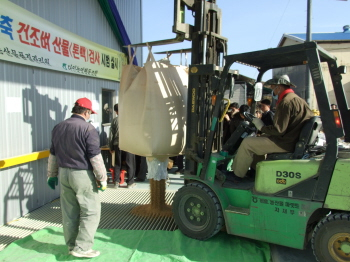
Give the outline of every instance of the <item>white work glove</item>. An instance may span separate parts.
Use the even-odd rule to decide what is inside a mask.
[[[102,192],[105,191],[106,187],[107,189],[107,181],[99,181],[99,185],[100,184],[98,188],[98,189],[102,191]]]
[[[252,121],[252,122],[256,127],[259,131],[261,130],[264,125],[264,124],[262,120],[258,118],[254,118]]]
[[[97,180],[99,181],[104,180],[106,181],[107,179],[107,173],[106,169],[101,153],[97,155],[91,158],[90,157],[90,162],[93,168],[93,173],[94,173]]]

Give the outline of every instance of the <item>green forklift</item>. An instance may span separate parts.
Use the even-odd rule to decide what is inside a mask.
[[[178,190],[174,197],[172,206],[175,222],[182,233],[189,237],[200,240],[208,239],[224,229],[230,234],[303,250],[311,239],[315,257],[321,262],[340,261],[350,261],[350,191],[348,186],[350,165],[350,151],[338,149],[338,139],[343,137],[345,142],[350,142],[350,121],[341,121],[350,118],[350,114],[341,80],[346,67],[337,65],[336,58],[313,42],[240,54],[227,55],[227,38],[221,36],[221,10],[216,4],[216,0],[174,0],[174,20],[173,31],[176,35],[175,39],[170,39],[131,45],[135,46],[152,46],[179,43],[185,40],[191,41],[191,48],[161,52],[159,54],[191,53],[191,63],[189,73],[185,159],[184,186]],[[270,69],[302,65],[307,65],[310,71],[321,117],[315,116],[304,124],[294,152],[267,155],[267,159],[257,164],[255,181],[246,181],[237,184],[226,180],[226,169],[243,139],[254,131],[251,115],[246,114],[247,122],[239,126],[225,145],[222,145],[222,120],[225,113],[225,105],[224,93],[228,91],[232,97],[234,82],[242,80],[238,70],[230,69],[234,62],[256,68],[258,72],[255,88],[255,100],[260,101],[262,90],[262,76]],[[339,109],[331,110],[322,70],[325,64],[328,68]],[[322,129],[326,139],[326,146],[319,148],[315,146],[318,135]],[[191,10],[194,20],[193,25],[185,23],[185,9]]]
[[[226,39],[220,36],[220,11],[214,1],[186,1],[174,0],[178,13],[186,7],[195,14],[195,24],[187,30],[183,29],[174,32],[178,33],[187,32],[186,36],[192,39],[192,55],[189,73],[187,127],[186,146],[185,185],[176,192],[172,206],[175,221],[182,233],[189,237],[200,240],[207,240],[224,228],[230,234],[304,250],[310,239],[315,256],[319,261],[350,261],[350,191],[348,186],[350,165],[349,152],[338,149],[338,139],[343,137],[345,142],[350,142],[350,121],[341,121],[350,118],[350,114],[341,80],[346,68],[337,64],[336,58],[313,42],[252,52],[230,55],[226,54]],[[302,65],[306,64],[309,68],[321,117],[315,116],[306,122],[302,130],[294,152],[270,154],[266,159],[257,164],[255,181],[246,181],[237,184],[226,180],[225,168],[234,155],[242,139],[254,131],[253,124],[242,124],[228,140],[229,146],[221,144],[221,125],[220,120],[225,112],[223,94],[232,87],[232,83],[239,75],[230,69],[235,62],[253,67],[259,71],[255,88],[255,100],[260,101],[263,74],[271,69]],[[328,68],[339,109],[331,109],[322,70],[325,64]],[[322,147],[315,147],[318,135],[322,129],[326,139],[326,145]],[[175,29],[179,28],[179,19],[175,23]],[[251,122],[253,118],[247,114],[246,119]]]
[[[181,231],[189,237],[201,240],[208,239],[225,227],[228,234],[236,235],[303,250],[311,239],[315,257],[320,261],[350,261],[350,191],[346,182],[349,176],[350,160],[346,150],[338,151],[338,138],[344,137],[349,142],[349,125],[343,124],[341,118],[350,117],[343,88],[341,82],[341,74],[344,68],[337,66],[336,59],[312,41],[304,44],[233,55],[225,56],[226,64],[221,75],[222,79],[217,89],[216,102],[208,131],[204,139],[193,139],[193,130],[188,130],[188,136],[186,156],[185,185],[174,195],[173,206],[175,221]],[[308,64],[311,74],[321,117],[315,116],[306,122],[302,130],[294,152],[270,154],[266,160],[258,163],[254,182],[248,181],[236,184],[226,180],[225,172],[218,167],[227,164],[235,155],[228,155],[226,151],[212,150],[222,107],[220,101],[227,79],[226,75],[231,65],[238,62],[256,67],[259,71],[255,99],[259,100],[260,82],[263,75],[268,69]],[[334,88],[339,109],[331,110],[321,68],[321,62],[327,63]],[[252,125],[242,124],[230,138],[232,147],[237,149],[243,137],[251,133]],[[316,137],[322,127],[326,138],[326,148],[315,149]],[[203,158],[199,157],[202,152],[198,150],[200,140],[205,144]],[[192,103],[197,99],[191,98]],[[188,120],[190,126],[191,117]]]

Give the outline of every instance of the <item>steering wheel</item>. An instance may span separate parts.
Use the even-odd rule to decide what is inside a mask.
[[[244,117],[251,123],[252,123],[253,119],[256,118],[254,115],[248,112],[243,112]]]

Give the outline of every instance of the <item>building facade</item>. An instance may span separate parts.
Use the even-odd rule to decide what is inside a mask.
[[[92,123],[100,134],[101,145],[105,144],[107,135],[102,125],[113,119],[113,106],[118,100],[120,67],[128,61],[123,42],[116,35],[116,31],[111,22],[111,16],[106,15],[109,7],[107,0],[72,0],[68,1],[28,0],[1,0],[2,6],[0,13],[0,115],[1,127],[0,148],[0,207],[0,225],[7,223],[59,197],[59,189],[53,190],[47,186],[47,151],[50,146],[52,128],[58,123],[70,117],[72,108],[77,98],[88,97],[93,103],[93,107],[97,114],[91,117]],[[131,43],[142,43],[142,0],[129,1],[113,0]],[[15,45],[5,45],[3,39],[13,40],[16,36],[18,47],[36,51],[44,46],[44,33],[51,32],[51,49],[49,58],[45,59],[48,49],[42,50],[45,58],[31,56],[35,61],[29,62],[30,56],[22,56],[23,61],[18,63],[12,49],[16,51]],[[106,75],[100,74],[107,68],[89,70],[89,66],[102,66],[114,69]],[[58,51],[57,39],[62,40],[62,53],[59,58],[54,52]],[[64,39],[69,39],[68,52],[65,57],[63,47]],[[72,66],[71,61],[80,60],[81,63],[87,62],[88,66]],[[55,67],[57,58],[64,59],[62,66]],[[142,49],[136,55],[138,61],[142,61]],[[91,49],[79,52],[86,45],[92,45]],[[54,33],[63,37],[53,39]],[[18,18],[14,19],[11,14],[19,14]],[[43,61],[47,61],[47,67],[43,66]],[[94,55],[91,54],[90,50],[95,50]],[[38,26],[32,26],[39,21]],[[36,44],[38,49],[32,49]],[[89,57],[82,58],[83,54]],[[109,56],[108,52],[114,55]]]

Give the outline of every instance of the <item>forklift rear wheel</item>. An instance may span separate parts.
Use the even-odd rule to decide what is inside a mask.
[[[321,220],[317,225],[314,230],[312,237],[312,246],[314,254],[318,260],[322,262],[325,261],[329,262],[333,261],[340,262],[350,261],[350,214],[346,213],[336,213],[328,216]]]
[[[183,234],[189,237],[200,240],[205,240],[213,236],[221,229],[224,224],[224,221],[222,209],[218,199],[212,190],[204,184],[198,183],[190,183],[178,190],[174,197],[173,204],[173,210],[175,223],[176,223]]]

